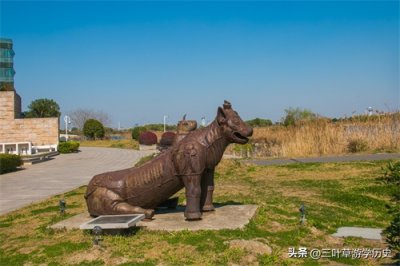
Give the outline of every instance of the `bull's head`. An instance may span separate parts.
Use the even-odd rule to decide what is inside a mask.
[[[232,143],[245,144],[249,141],[248,137],[252,136],[254,130],[246,124],[240,117],[237,112],[232,109],[231,105],[228,101],[224,101],[223,108],[219,107],[216,119],[219,125],[222,129],[224,135],[227,140]]]

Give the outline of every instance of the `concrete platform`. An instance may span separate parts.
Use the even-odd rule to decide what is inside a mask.
[[[380,240],[382,239],[381,232],[382,234],[382,229],[376,228],[372,228],[352,227],[339,227],[337,233],[336,233],[331,236],[338,237],[358,237],[373,240]]]
[[[257,205],[227,205],[223,206],[216,206],[216,210],[212,212],[207,212],[203,213],[203,219],[196,221],[186,221],[183,214],[184,210],[184,206],[180,206],[175,210],[161,210],[157,211],[152,221],[142,221],[136,224],[138,226],[148,230],[173,231],[178,231],[187,230],[191,231],[204,230],[239,229],[245,228],[245,226],[255,214],[257,209]],[[88,213],[82,213],[50,226],[54,229],[79,229],[80,225],[92,219]]]

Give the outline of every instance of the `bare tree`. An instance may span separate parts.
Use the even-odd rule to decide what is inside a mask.
[[[85,121],[89,119],[95,119],[101,122],[104,126],[108,126],[111,124],[111,120],[108,114],[102,111],[96,111],[89,109],[79,108],[69,113],[69,115],[71,119],[72,124],[79,129],[82,130],[84,125]]]

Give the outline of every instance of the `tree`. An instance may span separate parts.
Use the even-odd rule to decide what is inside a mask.
[[[104,125],[108,126],[111,122],[109,115],[101,111],[96,111],[88,109],[79,108],[69,113],[70,118],[73,125],[79,129],[82,130],[85,123],[88,119],[94,119],[99,121]]]
[[[36,118],[55,117],[59,117],[61,113],[60,112],[60,108],[58,104],[53,100],[44,98],[45,99],[39,99],[32,101],[30,105],[28,107],[29,110],[25,113],[25,117],[30,118]]]
[[[256,118],[255,119],[246,121],[247,124],[252,127],[262,127],[271,126],[273,124],[271,120],[268,119]]]
[[[84,124],[83,129],[83,133],[87,138],[92,139],[102,139],[104,136],[105,132],[103,124],[99,121],[94,119],[88,119]]]
[[[318,115],[308,109],[302,109],[298,107],[296,108],[291,107],[289,108],[284,110],[286,114],[284,118],[282,118],[284,126],[292,126],[296,124],[296,122],[303,120],[310,120],[314,119],[318,117]]]

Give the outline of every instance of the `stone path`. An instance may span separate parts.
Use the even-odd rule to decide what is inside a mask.
[[[142,157],[152,153],[151,151],[141,151],[124,149],[85,147],[80,147],[81,152],[72,154],[62,154],[55,157],[51,160],[41,163],[27,166],[22,170],[6,174],[0,175],[0,215],[22,207],[57,194],[66,192],[83,185],[86,185],[95,174],[131,167]]]
[[[382,238],[381,233],[382,235],[382,229],[376,228],[372,228],[352,227],[340,227],[336,233],[331,236],[338,237],[357,237],[374,240],[381,240]]]
[[[395,159],[400,159],[400,153],[385,153],[383,154],[367,154],[351,155],[333,156],[329,156],[309,158],[301,158],[279,159],[273,159],[269,160],[263,159],[256,159],[244,160],[247,162],[262,166],[269,165],[277,165],[295,163],[313,163],[317,162],[326,163],[330,162],[334,163],[339,162],[364,161],[382,160]]]

